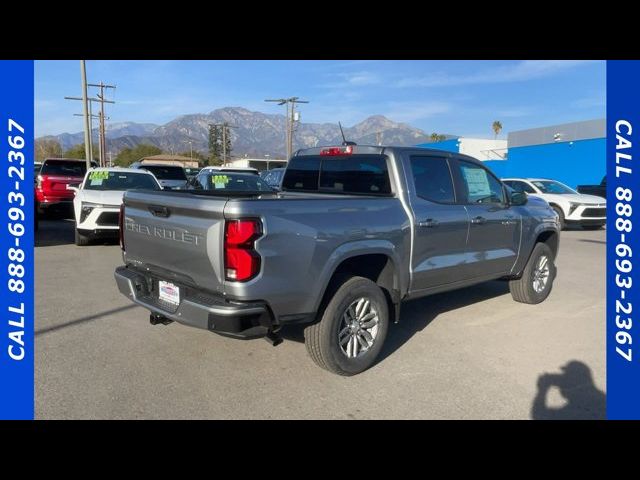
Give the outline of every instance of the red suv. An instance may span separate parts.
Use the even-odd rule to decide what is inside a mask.
[[[86,172],[86,162],[82,160],[50,158],[52,159],[45,159],[36,178],[36,200],[40,214],[53,209],[71,209],[75,191],[67,190],[67,185],[69,184],[82,182]]]

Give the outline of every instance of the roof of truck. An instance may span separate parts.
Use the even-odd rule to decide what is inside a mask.
[[[301,149],[294,152],[294,156],[321,155],[322,150],[340,148],[345,149],[351,146],[353,155],[362,154],[383,154],[387,151],[412,152],[427,154],[432,154],[443,155],[448,157],[452,156],[464,158],[466,160],[482,163],[482,161],[470,156],[464,154],[437,149],[414,146],[372,145],[328,145]],[[336,155],[344,158],[350,154],[344,155]]]

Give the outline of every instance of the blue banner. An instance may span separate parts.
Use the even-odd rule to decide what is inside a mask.
[[[640,155],[637,140],[640,136],[640,61],[607,61],[607,418],[612,419],[640,419],[640,315],[640,277],[636,274],[640,267],[640,201]]]
[[[0,159],[3,166],[0,171],[0,268],[2,272],[0,284],[0,411],[0,419],[34,419],[34,261],[34,181],[33,176],[34,166],[33,132],[34,116],[34,61],[0,61]]]

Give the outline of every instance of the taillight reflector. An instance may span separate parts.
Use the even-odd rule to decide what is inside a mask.
[[[225,239],[224,243],[225,261],[225,279],[231,281],[248,281],[257,275],[260,269],[260,257],[254,248],[255,242],[262,234],[262,227],[260,219],[242,219],[240,220],[227,220],[225,226]]]
[[[351,155],[353,152],[353,148],[352,144],[347,146],[339,147],[331,147],[322,149],[320,153],[321,156],[334,156]]]

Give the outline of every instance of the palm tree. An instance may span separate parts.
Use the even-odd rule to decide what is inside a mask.
[[[497,139],[498,134],[500,133],[503,127],[501,123],[501,122],[496,120],[496,121],[493,122],[492,127],[493,130],[495,135],[495,139]]]
[[[440,135],[434,132],[430,136],[432,142],[436,142],[440,141]]]

